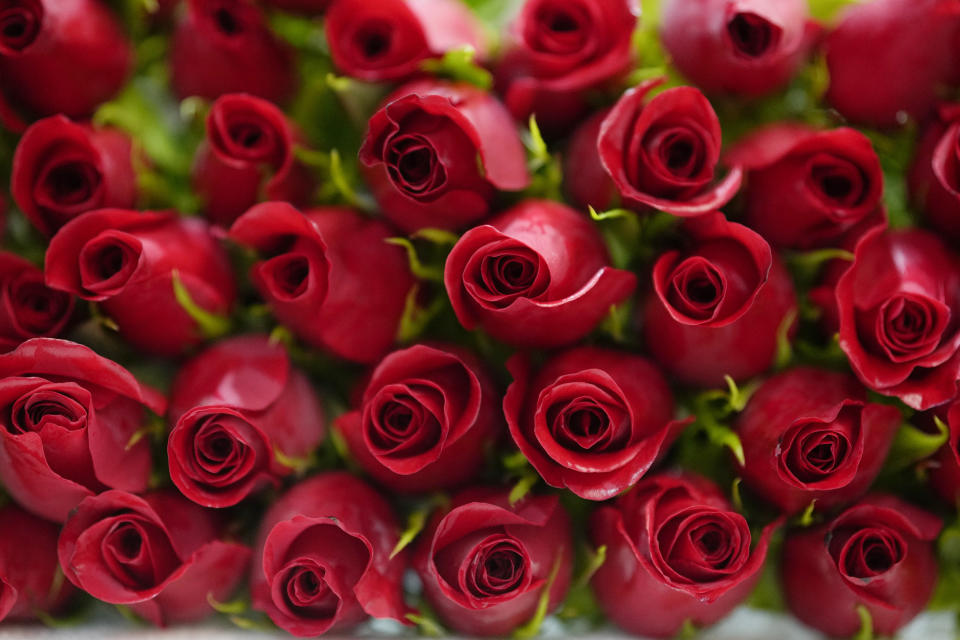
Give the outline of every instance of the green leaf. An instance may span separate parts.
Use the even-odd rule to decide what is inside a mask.
[[[597,212],[594,207],[588,206],[590,217],[595,221],[601,221],[628,217],[637,218],[637,213],[627,209],[617,208],[602,212]]]
[[[516,629],[512,636],[518,640],[525,640],[535,637],[539,632],[543,622],[547,615],[552,587],[559,572],[562,560],[562,556],[558,554],[546,583],[543,588],[534,614],[530,621]]]
[[[511,507],[528,495],[532,487],[535,485],[539,478],[537,474],[531,470],[527,470],[520,478],[510,491],[509,496],[509,502]]]
[[[475,63],[476,51],[470,46],[465,46],[447,51],[442,57],[424,60],[421,64],[421,68],[429,73],[456,81],[468,83],[485,90],[492,88],[493,80],[491,73],[482,67]]]
[[[179,305],[197,325],[204,339],[213,340],[228,334],[231,330],[231,322],[228,317],[209,312],[198,305],[194,302],[187,288],[183,283],[176,268],[172,273],[171,281],[175,298]]]
[[[292,470],[297,476],[301,476],[305,474],[316,465],[316,459],[313,454],[302,457],[295,457],[286,455],[276,444],[273,451],[275,458],[279,464]]]
[[[244,613],[249,610],[250,604],[248,600],[244,598],[238,598],[232,601],[225,602],[221,602],[215,599],[212,591],[209,591],[206,597],[208,604],[218,613],[229,615],[235,615]]]
[[[885,464],[885,470],[894,472],[903,470],[922,460],[931,456],[945,444],[949,437],[949,427],[938,417],[934,416],[934,422],[937,428],[937,433],[929,433],[919,429],[908,423],[903,424],[898,431]]]
[[[857,614],[860,619],[861,625],[860,629],[852,640],[873,640],[874,638],[872,617],[868,609],[863,605],[857,605],[856,610]]]
[[[418,614],[414,613],[407,613],[404,618],[416,625],[420,634],[429,637],[444,637],[446,634],[443,628],[434,618],[423,613]]]

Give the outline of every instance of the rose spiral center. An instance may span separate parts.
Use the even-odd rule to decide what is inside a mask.
[[[469,559],[469,568],[466,587],[471,595],[478,598],[490,598],[510,593],[524,583],[528,570],[529,561],[523,548],[517,540],[506,536],[494,535],[484,540]]]
[[[0,3],[0,52],[16,52],[21,51],[33,43],[42,25],[42,9],[33,2],[13,2],[12,4]]]
[[[762,17],[752,13],[737,13],[728,23],[727,30],[736,52],[743,56],[750,58],[757,58],[763,56],[776,46],[779,40],[781,31],[779,27],[774,25]]]

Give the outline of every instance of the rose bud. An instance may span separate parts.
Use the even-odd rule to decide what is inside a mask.
[[[948,438],[946,442],[933,457],[934,464],[930,464],[928,472],[930,484],[943,500],[954,506],[960,506],[960,401],[955,401],[937,411],[942,417],[948,428]]]
[[[752,551],[750,528],[743,516],[734,511],[719,489],[705,478],[687,473],[650,475],[614,502],[602,505],[592,515],[589,528],[590,538],[595,547],[606,545],[606,562],[592,575],[591,586],[601,608],[613,622],[628,633],[661,638],[675,637],[687,621],[698,627],[710,625],[727,615],[748,596],[759,578],[766,556],[769,539],[775,525],[766,526]]]
[[[767,380],[755,393],[737,420],[737,429],[744,449],[745,465],[739,472],[746,485],[788,514],[799,512],[815,500],[817,509],[823,510],[855,500],[866,492],[880,471],[901,421],[900,412],[893,406],[866,402],[866,391],[851,375],[804,367],[792,369]]]
[[[140,496],[114,490],[84,499],[65,524],[59,539],[58,549],[60,564],[68,580],[94,597],[108,603],[128,605],[136,613],[157,626],[198,620],[212,613],[209,600],[226,601],[241,582],[249,564],[250,549],[244,545],[221,540],[223,528],[213,513],[192,503],[173,491],[156,492]]]
[[[291,366],[286,351],[281,345],[272,343],[264,336],[249,335],[222,340],[195,357],[180,369],[171,392],[169,419],[173,426],[167,445],[170,476],[173,482],[188,499],[207,507],[227,507],[237,504],[251,493],[265,486],[278,487],[281,479],[294,471],[284,460],[307,458],[323,439],[325,432],[322,408],[307,378]]]
[[[198,96],[212,100],[229,93],[247,93],[273,102],[282,103],[292,96],[297,84],[292,50],[271,32],[259,8],[249,0],[187,0],[187,10],[173,33],[170,49],[170,67],[172,88],[180,98]]]
[[[119,365],[78,344],[49,338],[35,338],[25,342],[11,352],[0,356],[0,410],[5,417],[5,428],[0,429],[0,481],[8,493],[27,510],[47,519],[62,522],[81,500],[108,487],[137,493],[146,489],[151,469],[149,439],[133,439],[144,422],[143,406],[160,415],[166,408],[165,399],[155,391],[139,384],[133,376]]]
[[[334,64],[345,75],[371,82],[402,80],[420,72],[422,64],[427,58],[440,57],[448,51],[464,47],[471,47],[480,61],[487,57],[486,37],[481,24],[467,6],[459,0],[379,0],[373,3],[366,0],[337,0],[331,6],[325,18],[325,32]]]
[[[885,395],[897,397],[913,409],[923,410],[955,398],[960,377],[960,328],[954,320],[960,313],[960,264],[935,235],[921,230],[887,231],[877,228],[868,232],[857,244],[854,263],[840,278],[836,288],[839,317],[839,344],[847,356],[854,371],[867,387]]]
[[[560,203],[546,200],[527,200],[463,235],[451,251],[445,264],[444,280],[447,293],[459,321],[468,331],[480,326],[497,339],[517,347],[555,347],[573,343],[587,334],[607,315],[611,306],[622,302],[631,295],[636,285],[636,278],[632,273],[610,267],[607,250],[600,234],[588,217]]]
[[[931,225],[954,240],[960,240],[960,104],[943,105],[938,111],[938,117],[929,123],[919,140],[913,162],[908,174],[908,183],[912,198]]]
[[[497,84],[507,106],[514,117],[525,122],[534,113],[539,125],[548,135],[562,133],[589,109],[588,93],[612,84],[630,70],[633,60],[631,49],[632,36],[637,22],[636,7],[632,0],[526,0],[511,28],[505,54],[497,68]]]
[[[635,484],[667,449],[688,421],[673,421],[674,400],[666,380],[653,364],[645,358],[628,353],[590,347],[578,347],[554,356],[537,371],[531,371],[530,359],[518,353],[506,364],[514,379],[503,400],[503,408],[512,437],[520,450],[549,485],[560,488],[568,488],[581,498],[592,500],[607,500]]]
[[[130,138],[116,130],[94,128],[88,125],[74,123],[61,115],[39,120],[27,130],[16,147],[11,176],[11,193],[18,206],[37,229],[46,236],[51,236],[68,221],[90,210],[110,207],[133,208],[137,196],[136,175],[132,163]]]
[[[501,426],[500,395],[489,374],[476,356],[459,348],[422,345],[416,345],[390,354],[377,365],[366,385],[359,408],[340,417],[335,425],[346,442],[352,458],[370,475],[392,491],[413,492],[446,489],[472,479],[483,464],[482,451],[492,443]]]
[[[55,337],[62,332],[69,320],[74,307],[74,299],[68,294],[50,289],[45,285],[43,272],[28,261],[12,253],[0,251],[0,351],[10,351],[29,338],[40,337]]]
[[[626,92],[613,107],[602,123],[597,144],[601,161],[626,203],[638,207],[663,210],[678,216],[698,216],[717,209],[733,198],[740,185],[743,170],[734,165],[720,183],[714,183],[715,171],[720,158],[721,142],[720,123],[711,105],[699,90],[692,87],[677,87],[668,89],[648,100],[646,96],[655,87],[663,82],[663,78],[647,81]]]
[[[449,229],[463,228],[487,216],[496,190],[520,191],[530,184],[525,151],[509,112],[492,95],[470,85],[424,80],[407,85],[394,92],[371,118],[359,157],[366,179],[386,217],[407,233],[426,227]]]
[[[88,117],[102,103],[114,96],[125,83],[132,67],[133,51],[117,20],[101,0],[1,0],[0,8],[0,92],[9,103],[33,116],[45,116],[61,113],[69,117]],[[11,113],[4,120],[20,120]]]
[[[391,557],[398,540],[399,525],[387,501],[362,481],[345,472],[326,472],[297,484],[272,505],[265,515],[257,535],[250,585],[254,608],[267,614],[279,627],[296,636],[315,636],[331,631],[347,631],[369,617],[403,620],[409,611],[403,600],[402,581],[407,555],[405,551]]]
[[[203,337],[197,324],[177,299],[174,288],[175,276],[197,306],[211,314],[225,314],[230,310],[235,298],[234,278],[228,256],[205,222],[196,218],[180,218],[175,212],[143,212],[115,209],[102,209],[84,214],[64,226],[51,241],[46,256],[46,278],[48,286],[99,303],[104,311],[117,325],[120,335],[138,349],[151,354],[175,356],[200,343]]]
[[[720,212],[687,221],[684,226],[688,244],[686,249],[668,251],[657,259],[652,274],[654,292],[649,295],[643,316],[647,346],[661,365],[684,383],[706,387],[723,386],[725,374],[739,381],[760,374],[774,363],[779,332],[797,304],[791,277],[762,237],[745,226],[727,221]]]
[[[470,636],[504,636],[533,617],[546,590],[549,594],[546,613],[553,611],[564,599],[570,585],[573,561],[573,542],[570,529],[570,520],[556,496],[527,496],[511,506],[507,489],[473,488],[456,494],[448,508],[433,517],[427,529],[420,537],[413,564],[423,583],[425,597],[444,623],[458,633]]]
[[[851,637],[862,628],[858,607],[863,606],[871,615],[873,633],[884,636],[892,635],[924,609],[932,594],[937,578],[937,563],[931,543],[942,528],[938,517],[891,496],[871,495],[850,507],[829,523],[793,531],[786,537],[781,564],[781,578],[785,600],[792,613],[804,623],[834,637]]]
[[[576,128],[571,138],[564,160],[563,177],[566,194],[573,205],[581,209],[586,209],[591,206],[598,211],[604,211],[613,208],[619,197],[617,189],[600,160],[597,148],[597,142],[602,124],[610,110],[602,110],[592,115]]]
[[[262,199],[287,201],[296,206],[308,204],[315,185],[311,172],[294,157],[294,149],[302,137],[282,111],[270,102],[244,94],[226,94],[213,103],[206,121],[206,140],[198,150],[193,169],[193,185],[204,202],[204,212],[207,218],[219,225],[228,226],[241,214]]]
[[[324,207],[301,213],[286,203],[272,202],[255,206],[236,221],[230,231],[231,238],[258,251],[262,258],[254,265],[251,276],[260,294],[270,306],[276,318],[309,344],[327,350],[340,357],[363,363],[372,363],[384,355],[394,344],[408,293],[414,283],[403,249],[384,242],[397,234],[387,225],[344,208]]]

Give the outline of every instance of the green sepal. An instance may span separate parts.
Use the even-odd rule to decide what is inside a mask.
[[[634,212],[627,209],[617,208],[602,212],[598,212],[590,205],[588,210],[592,220],[598,223],[609,252],[612,266],[622,269],[628,268],[636,256],[641,245],[641,238],[643,234],[643,225],[639,216]]]
[[[132,434],[125,446],[125,452],[131,449],[145,437],[149,436],[152,441],[159,443],[163,441],[166,436],[166,424],[162,417],[151,414],[144,425]]]
[[[795,520],[797,526],[805,528],[813,525],[816,522],[815,513],[817,499],[813,499]]]
[[[859,631],[853,636],[852,640],[874,640],[873,623],[872,616],[866,606],[862,605],[856,605],[856,612],[860,620],[861,625]]]
[[[316,456],[312,454],[302,457],[295,457],[286,455],[276,444],[273,451],[275,460],[281,465],[292,470],[296,476],[303,476],[310,470],[316,466],[317,461]]]
[[[931,456],[945,444],[949,437],[949,427],[938,417],[934,416],[934,423],[937,428],[937,433],[930,433],[919,429],[908,423],[904,423],[897,432],[884,466],[885,472],[895,472],[903,470]]]
[[[250,608],[250,602],[245,598],[238,598],[234,600],[226,602],[221,602],[215,599],[212,591],[207,593],[206,599],[211,608],[218,613],[228,615],[236,615],[246,613]]]
[[[855,4],[860,0],[809,0],[809,10],[811,18],[820,22],[829,22],[836,18],[840,11],[851,4]]]
[[[207,311],[195,303],[186,287],[179,276],[179,272],[175,269],[171,275],[172,286],[175,299],[180,306],[197,325],[203,337],[208,340],[214,340],[227,334],[231,331],[232,325],[230,318]]]
[[[509,494],[509,504],[513,506],[529,494],[532,487],[536,484],[539,479],[539,475],[532,470],[532,468],[523,473],[511,490]]]
[[[525,624],[514,630],[513,637],[517,640],[526,640],[535,637],[539,632],[543,622],[547,615],[552,587],[557,577],[562,561],[562,555],[558,554],[550,573],[547,581],[543,588],[533,617]]]
[[[419,613],[406,613],[405,619],[417,626],[420,635],[431,637],[444,637],[446,634],[443,628],[433,616],[422,611]]]
[[[528,169],[531,175],[531,182],[525,192],[525,197],[534,197],[558,200],[562,199],[561,189],[563,178],[561,165],[558,157],[551,154],[538,126],[535,115],[531,115],[528,122],[528,130],[523,133],[522,139],[528,151]]]
[[[694,620],[687,618],[689,619],[685,619],[680,629],[674,637],[677,640],[689,640],[698,636],[699,630],[693,621]]]
[[[794,356],[794,352],[790,334],[791,330],[795,323],[798,313],[798,307],[793,307],[782,319],[776,333],[776,349],[774,363],[774,369],[779,371],[787,368],[791,363]]]
[[[493,86],[493,78],[490,72],[480,66],[475,62],[476,52],[470,45],[448,50],[441,58],[433,58],[425,60],[421,63],[421,68],[428,73],[455,81],[467,83],[488,91]]]

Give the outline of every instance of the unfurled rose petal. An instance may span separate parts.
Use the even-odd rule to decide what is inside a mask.
[[[960,239],[960,104],[943,105],[937,112],[938,117],[929,123],[919,140],[913,162],[908,174],[908,183],[912,197],[929,222],[939,231],[949,235],[953,240]]]
[[[43,272],[23,258],[9,252],[0,252],[0,351],[9,351],[28,339],[38,337],[57,337],[69,322],[74,306],[74,299],[68,294],[50,289],[45,285]]]

